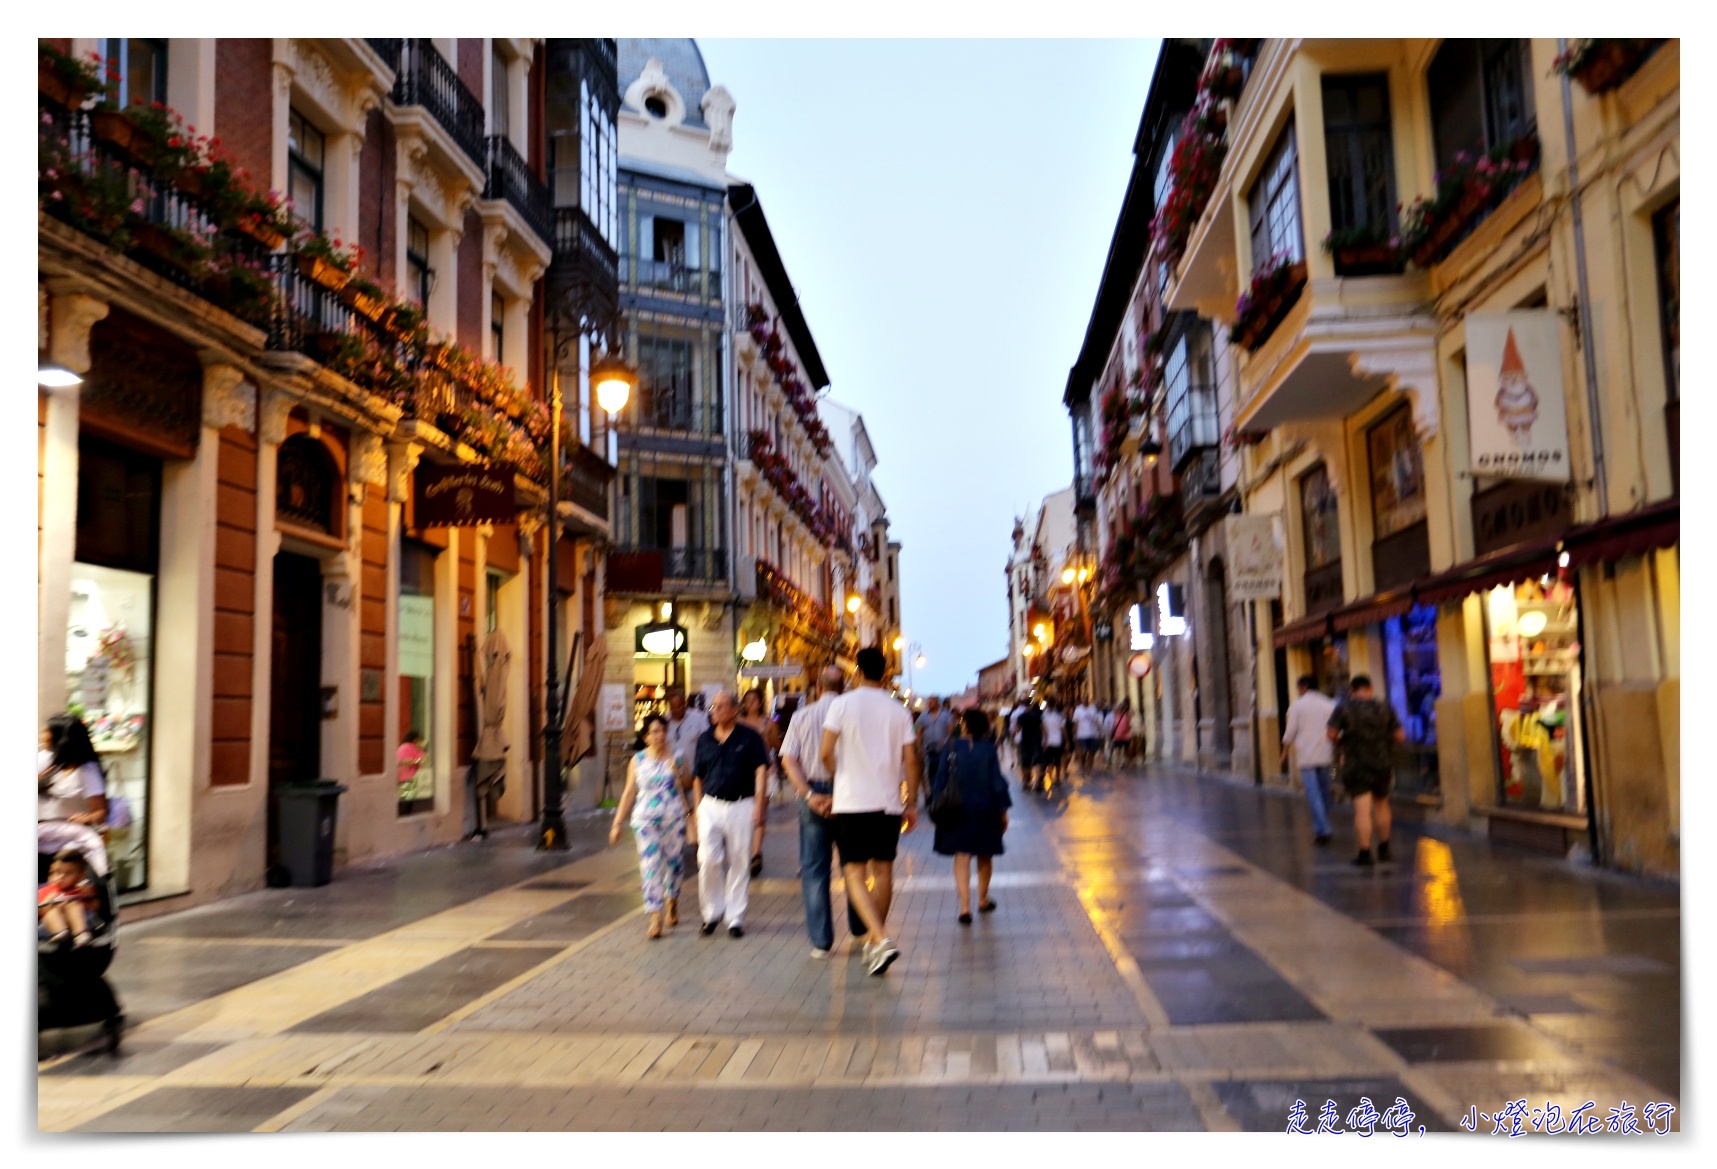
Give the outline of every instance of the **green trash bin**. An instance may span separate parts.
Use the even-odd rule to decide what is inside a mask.
[[[331,883],[338,796],[348,789],[335,781],[322,779],[284,784],[277,788],[279,800],[279,860],[289,875],[289,885],[296,887],[313,887]]]

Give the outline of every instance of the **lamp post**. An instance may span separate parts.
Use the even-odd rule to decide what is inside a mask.
[[[553,363],[551,382],[551,402],[548,549],[545,568],[547,600],[545,670],[545,713],[543,733],[543,807],[537,847],[543,850],[567,849],[563,807],[564,797],[561,768],[565,710],[556,663],[558,635],[558,557],[561,460],[560,433],[563,403],[559,372],[564,349],[561,321],[557,313],[551,326]],[[609,416],[610,426],[629,398],[634,376],[621,358],[610,353],[598,358],[591,363],[590,379],[599,404]],[[612,328],[610,339],[617,349],[618,329]]]
[[[912,667],[923,668],[927,662],[922,650],[922,646],[915,641],[907,645],[902,637],[896,637],[893,647],[899,652],[904,645],[902,660],[907,672],[907,688],[910,692],[912,688]]]

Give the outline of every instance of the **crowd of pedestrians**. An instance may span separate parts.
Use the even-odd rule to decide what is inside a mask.
[[[991,891],[994,858],[1003,854],[1012,801],[1006,771],[1017,773],[1023,789],[1050,791],[1072,771],[1086,775],[1133,766],[1146,745],[1129,703],[1021,701],[992,719],[979,708],[956,711],[952,702],[930,696],[916,719],[886,687],[886,656],[876,648],[860,650],[853,687],[837,666],[823,669],[780,735],[760,691],[715,693],[706,717],[677,686],[667,690],[668,714],[647,716],[609,834],[613,845],[629,823],[638,849],[650,939],[677,925],[687,839],[695,840],[700,933],[744,937],[750,880],[759,874],[772,774],[798,801],[799,875],[811,958],[826,961],[836,945],[831,893],[837,872],[845,889],[847,927],[870,975],[882,975],[902,954],[889,929],[898,841],[918,826],[920,794],[935,825],[933,851],[951,859],[962,927],[974,922],[973,870],[978,914],[996,911]],[[1281,766],[1298,768],[1318,848],[1329,844],[1335,781],[1353,802],[1358,866],[1390,863],[1390,808],[1394,747],[1405,735],[1391,707],[1374,697],[1368,677],[1354,677],[1346,701],[1335,702],[1306,675],[1283,720]]]

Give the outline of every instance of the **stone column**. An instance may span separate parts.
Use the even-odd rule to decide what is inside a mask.
[[[38,594],[38,722],[65,709],[68,699],[65,663],[73,562],[75,558],[80,387],[74,386],[38,392],[47,394],[46,427],[42,438],[41,533]],[[94,325],[109,314],[107,303],[69,286],[61,286],[50,282],[47,361],[82,375],[90,370],[89,335]]]

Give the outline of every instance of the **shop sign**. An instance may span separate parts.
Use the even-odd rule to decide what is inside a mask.
[[[600,694],[601,721],[604,731],[613,732],[622,732],[632,728],[628,708],[629,704],[628,687],[622,683],[609,683],[601,685]]]
[[[1136,603],[1129,608],[1129,650],[1134,651],[1147,651],[1154,647],[1154,633],[1145,628],[1145,605]]]
[[[419,528],[475,526],[485,523],[513,523],[517,517],[512,476],[507,472],[486,468],[420,464],[415,473],[415,526]]]
[[[689,644],[687,631],[684,627],[671,623],[647,623],[635,627],[635,652],[641,655],[670,656],[686,652]]]
[[[1151,654],[1144,652],[1140,652],[1132,655],[1128,663],[1129,674],[1136,679],[1142,679],[1149,675],[1153,666]]]
[[[1187,634],[1187,622],[1185,618],[1185,606],[1184,589],[1183,585],[1161,582],[1158,588],[1157,597],[1159,616],[1158,633],[1163,636],[1181,636]]]
[[[399,599],[398,659],[400,675],[408,677],[429,678],[434,675],[434,601],[432,597],[402,595]]]
[[[1539,309],[1469,315],[1466,320],[1468,407],[1472,471],[1478,475],[1508,478],[1568,481],[1570,468],[1558,318],[1552,310]]]
[[[1552,539],[1562,534],[1573,521],[1564,485],[1526,482],[1510,482],[1476,493],[1471,500],[1475,554],[1482,555],[1536,540]]]
[[[1229,560],[1228,589],[1232,601],[1277,599],[1282,595],[1284,552],[1283,540],[1275,513],[1229,515],[1224,519],[1226,544]]]
[[[745,666],[740,669],[739,678],[749,680],[773,680],[778,681],[798,678],[804,673],[803,665],[777,665],[775,666]]]
[[[1096,639],[1102,641],[1110,641],[1113,635],[1113,628],[1111,623],[1107,620],[1100,620],[1094,624],[1093,632]]]

